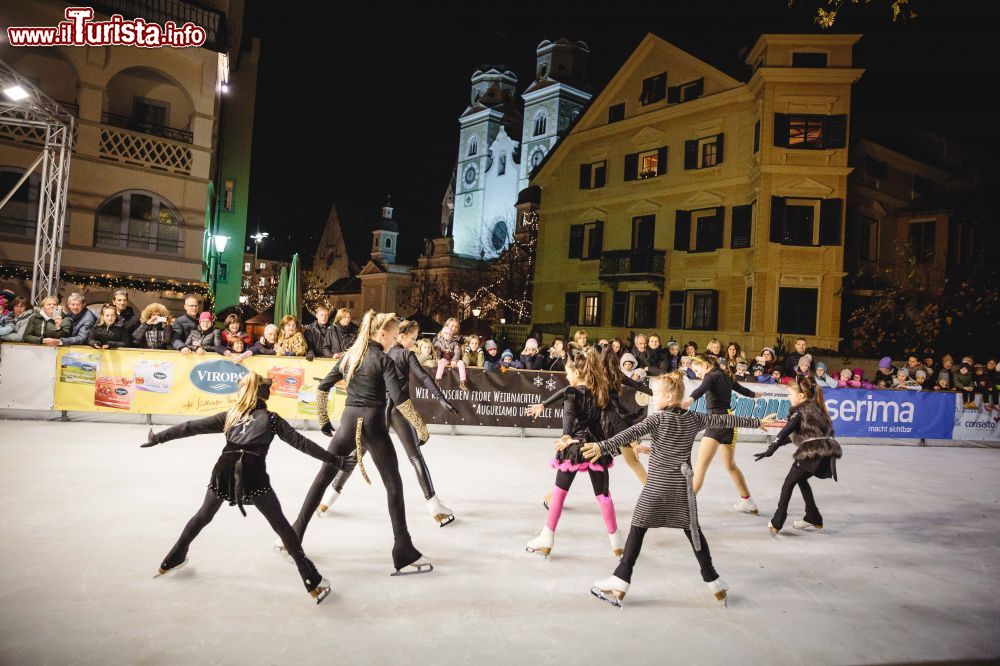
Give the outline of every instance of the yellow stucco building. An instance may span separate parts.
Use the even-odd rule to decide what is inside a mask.
[[[777,340],[805,336],[813,347],[838,347],[843,269],[843,223],[847,186],[851,88],[864,72],[852,66],[852,49],[859,35],[762,35],[745,58],[753,74],[743,83],[650,33],[532,176],[542,193],[533,297],[532,323],[586,327],[592,337],[655,332],[680,341],[737,340],[754,351]]]

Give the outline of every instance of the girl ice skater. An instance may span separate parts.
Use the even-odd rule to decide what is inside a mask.
[[[809,376],[797,376],[787,385],[791,407],[787,422],[774,441],[764,452],[754,455],[757,461],[770,456],[780,447],[792,440],[798,447],[794,455],[794,461],[782,486],[777,508],[769,524],[769,530],[773,537],[780,532],[786,519],[788,505],[794,488],[798,486],[806,506],[804,518],[793,522],[795,529],[822,529],[823,519],[816,504],[808,481],[810,477],[837,479],[836,462],[842,455],[841,447],[834,437],[834,429],[823,400],[822,390]]]
[[[690,455],[696,433],[705,428],[760,427],[762,423],[760,419],[713,413],[705,414],[689,411],[681,407],[684,391],[684,374],[676,370],[654,381],[658,411],[651,414],[640,423],[607,440],[585,445],[580,454],[590,461],[603,460],[618,453],[625,445],[648,434],[652,434],[647,484],[642,489],[633,515],[624,553],[613,575],[595,582],[591,590],[592,594],[620,608],[629,588],[632,573],[640,552],[646,531],[650,528],[665,527],[682,529],[691,544],[701,569],[702,577],[715,597],[726,606],[729,586],[715,570],[707,542],[699,526]]]
[[[604,429],[602,425],[602,410],[609,406],[608,389],[597,351],[590,349],[566,362],[566,375],[570,385],[564,392],[563,436],[556,444],[557,453],[551,464],[557,470],[554,488],[551,493],[546,524],[537,536],[526,544],[526,551],[548,557],[553,547],[554,535],[570,486],[578,473],[588,472],[612,547],[616,557],[622,554],[622,537],[618,531],[614,505],[610,496],[608,468],[613,464],[610,456],[598,457],[591,461],[582,457],[579,443],[604,438]]]
[[[304,552],[299,539],[283,515],[279,501],[270,484],[265,462],[269,447],[275,435],[299,450],[332,466],[340,464],[342,460],[297,432],[280,416],[267,410],[266,401],[270,394],[270,382],[251,371],[241,379],[236,404],[228,411],[203,419],[186,422],[157,433],[150,430],[147,442],[141,447],[150,447],[175,439],[209,433],[226,433],[226,444],[214,468],[201,509],[188,521],[179,539],[161,563],[157,577],[174,572],[186,565],[188,549],[203,528],[212,520],[224,501],[237,506],[245,517],[244,505],[254,505],[262,513],[297,566],[307,591],[320,604],[330,592],[330,583],[322,577]]]
[[[328,424],[327,409],[328,393],[335,384],[342,380],[346,383],[346,406],[341,416],[340,424],[327,449],[335,455],[346,456],[354,452],[364,480],[370,483],[362,458],[363,449],[370,451],[387,493],[388,507],[395,541],[392,553],[395,575],[426,573],[433,570],[433,566],[414,546],[407,529],[401,479],[396,454],[388,433],[386,418],[387,393],[395,407],[416,429],[420,443],[428,440],[427,428],[410,401],[408,391],[399,379],[395,363],[385,352],[393,343],[398,332],[398,322],[392,313],[376,313],[370,309],[363,318],[355,341],[319,385],[317,397],[318,417],[325,428]],[[310,487],[293,528],[301,539],[327,488],[332,483],[340,467],[324,463]]]
[[[456,520],[452,510],[445,506],[436,495],[428,467],[421,451],[422,445],[414,428],[390,401],[387,405],[386,416],[388,423],[398,436],[415,471],[419,483],[427,501],[427,508],[432,518],[442,527]],[[411,371],[445,409],[454,414],[456,410],[447,400],[434,381],[426,372],[411,349],[420,331],[417,322],[406,320],[400,323],[396,343],[387,353],[395,364],[402,389],[408,394]],[[329,491],[317,510],[318,517],[324,515],[341,494],[357,463],[356,455],[352,453],[345,462],[344,468],[337,473]],[[320,419],[325,433],[331,434],[325,403],[319,411]]]
[[[715,454],[721,444],[723,462],[740,496],[740,500],[733,506],[737,510],[745,513],[758,514],[758,509],[750,494],[745,478],[735,462],[735,432],[732,427],[714,428],[706,429],[699,445],[698,456],[694,471],[693,484],[694,492],[698,494],[703,484],[705,476]],[[691,367],[702,382],[682,403],[682,407],[687,408],[704,394],[707,412],[711,414],[728,414],[733,391],[752,398],[764,394],[751,391],[736,382],[720,368],[715,357],[703,354],[695,357]]]

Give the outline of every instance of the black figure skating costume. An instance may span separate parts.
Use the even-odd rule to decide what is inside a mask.
[[[703,378],[701,385],[691,392],[690,397],[695,401],[704,395],[706,409],[709,414],[725,414],[729,412],[732,400],[732,390],[747,397],[756,398],[755,393],[734,381],[723,371],[719,368],[712,368]],[[705,431],[704,436],[715,440],[724,445],[733,445],[735,441],[735,433],[733,428],[710,428]]]

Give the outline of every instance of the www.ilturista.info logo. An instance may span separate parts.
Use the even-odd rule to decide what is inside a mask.
[[[89,7],[69,7],[65,9],[65,20],[60,22],[54,27],[7,27],[7,35],[11,45],[16,47],[47,46],[133,46],[145,48],[172,47],[176,48],[201,47],[208,37],[205,29],[190,22],[178,27],[174,21],[167,21],[164,25],[148,22],[141,18],[125,19],[119,14],[112,15],[108,21],[93,21],[94,9]]]

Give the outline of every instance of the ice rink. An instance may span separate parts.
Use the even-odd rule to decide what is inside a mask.
[[[140,450],[146,426],[91,423],[4,421],[0,433],[0,505],[3,509],[0,578],[0,664],[532,664],[845,664],[1000,658],[1000,449],[846,445],[838,482],[817,480],[813,486],[827,525],[822,533],[795,534],[790,521],[801,514],[801,497],[794,496],[785,537],[770,539],[766,525],[791,458],[791,446],[761,463],[751,458],[763,445],[741,442],[736,452],[762,514],[756,517],[733,512],[734,490],[718,459],[699,498],[702,526],[719,571],[732,587],[729,609],[719,607],[701,580],[690,547],[679,530],[650,531],[623,611],[602,603],[588,593],[591,582],[612,573],[615,563],[588,480],[581,477],[571,491],[550,561],[524,553],[524,544],[544,523],[543,495],[552,484],[550,439],[434,436],[424,450],[440,496],[459,516],[455,524],[439,529],[429,517],[409,462],[401,462],[411,532],[417,547],[432,558],[436,569],[430,575],[390,578],[391,530],[377,473],[370,488],[356,473],[330,518],[312,520],[304,547],[335,591],[320,607],[306,595],[294,567],[272,553],[273,534],[261,515],[248,506],[248,519],[226,506],[192,546],[188,569],[155,581],[151,575],[200,501],[223,438],[211,435]],[[275,440],[267,465],[287,517],[293,518],[320,463]],[[627,530],[639,483],[623,463],[612,470],[612,490],[622,531]]]

